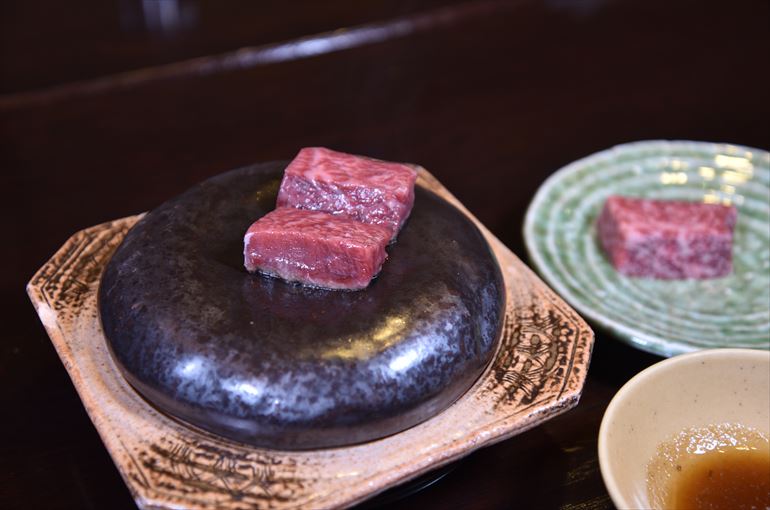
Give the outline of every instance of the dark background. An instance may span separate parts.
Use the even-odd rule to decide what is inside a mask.
[[[0,6],[0,170],[3,176],[1,300],[5,329],[0,346],[0,509],[133,508],[132,500],[99,439],[24,292],[24,284],[72,233],[91,225],[150,209],[205,177],[252,162],[291,158],[301,146],[322,145],[381,158],[420,163],[433,173],[515,253],[526,260],[520,231],[524,212],[535,190],[549,174],[571,161],[621,142],[644,139],[696,139],[770,148],[770,3],[765,1],[561,0],[526,1],[354,1],[72,0],[1,1]],[[438,483],[395,504],[400,508],[612,508],[597,469],[596,438],[603,410],[621,384],[658,358],[630,349],[598,331],[591,371],[580,406],[536,429],[469,456]]]

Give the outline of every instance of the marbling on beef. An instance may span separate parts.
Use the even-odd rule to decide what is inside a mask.
[[[259,271],[288,280],[325,288],[355,290],[364,288],[379,271],[387,256],[385,248],[390,239],[391,231],[382,225],[373,225],[321,212],[290,208],[279,208],[264,216],[251,225],[244,237],[244,256],[246,269],[251,272]]]
[[[395,238],[409,215],[414,201],[414,186],[417,174],[415,169],[405,164],[381,161],[334,151],[324,148],[303,148],[287,168],[278,195],[277,206],[316,210],[347,217],[361,222],[385,226],[391,231],[391,238]]]
[[[736,207],[694,202],[656,200],[611,196],[606,202],[598,220],[598,231],[601,244],[613,265],[618,271],[628,276],[649,277],[663,279],[701,279],[725,276],[732,271],[732,252],[733,232],[737,215]]]

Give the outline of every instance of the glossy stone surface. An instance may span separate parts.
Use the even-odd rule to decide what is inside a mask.
[[[254,220],[272,209],[285,163],[275,162],[240,169],[212,178],[147,214],[129,233],[105,269],[99,294],[101,320],[112,354],[128,381],[151,402],[171,415],[218,434],[258,446],[285,449],[304,449],[352,444],[386,436],[426,420],[448,406],[471,386],[492,356],[503,320],[504,294],[500,270],[482,234],[462,213],[432,193],[418,187],[413,211],[380,274],[365,291],[351,292],[311,289],[246,272],[242,265],[242,235]]]

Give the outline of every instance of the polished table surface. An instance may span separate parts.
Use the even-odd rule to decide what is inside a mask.
[[[555,170],[578,158],[619,143],[645,139],[687,139],[729,142],[770,149],[770,4],[764,1],[562,0],[522,1],[384,1],[216,2],[212,0],[16,1],[5,1],[0,8],[0,163],[4,179],[2,300],[5,329],[0,345],[0,508],[89,509],[135,508],[134,503],[102,444],[24,292],[25,282],[72,233],[87,226],[150,209],[204,178],[252,162],[291,158],[301,146],[318,145],[426,166],[521,259],[527,260],[520,231],[524,212],[537,187]],[[612,508],[598,469],[596,447],[599,424],[609,400],[625,381],[660,358],[629,348],[599,330],[583,398],[577,408],[519,436],[471,454],[432,486],[394,502],[380,501],[382,508],[531,508],[594,509]]]

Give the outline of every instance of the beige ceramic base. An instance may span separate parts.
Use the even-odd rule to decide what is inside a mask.
[[[250,509],[325,508],[351,506],[386,489],[466,455],[475,450],[523,432],[576,405],[585,380],[594,336],[584,321],[476,220],[499,260],[508,293],[505,325],[495,358],[475,385],[448,409],[428,421],[394,436],[357,446],[301,452],[276,451],[245,446],[191,428],[172,419],[150,406],[125,382],[109,354],[98,317],[96,296],[102,269],[138,215],[89,228],[74,235],[30,281],[27,291],[95,426],[138,505],[145,509]],[[429,173],[421,169],[419,184],[440,194],[468,214],[461,204]]]

